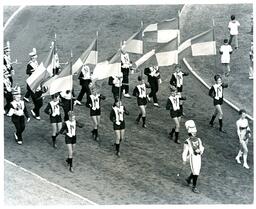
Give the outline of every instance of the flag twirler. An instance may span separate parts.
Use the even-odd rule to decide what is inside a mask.
[[[143,48],[142,31],[143,33],[142,26],[143,28],[142,24],[141,27],[138,32],[137,32],[130,37],[126,42],[125,40],[124,50],[131,53],[139,54],[143,54]]]
[[[99,80],[110,77],[111,76],[119,76],[121,73],[121,52],[119,49],[118,51],[105,61],[98,63],[95,68],[92,76],[92,80]]]
[[[31,75],[26,81],[32,91],[35,92],[37,88],[51,76],[52,69],[53,65],[54,53],[54,47],[51,47],[51,49],[49,53],[46,58],[42,61],[36,70]]]
[[[216,42],[213,38],[213,29],[208,30],[196,36],[191,39],[191,44],[192,56],[201,56],[212,55],[216,55]]]
[[[174,19],[167,20],[157,23],[148,25],[144,30],[143,33],[143,40],[147,41],[147,42],[166,43],[174,39],[178,36],[179,38],[179,32],[180,34],[179,27],[178,18],[172,18]]]
[[[144,55],[135,62],[136,66],[138,67],[144,63],[145,62],[150,60],[152,65],[161,66],[168,66],[179,63],[178,62],[178,37],[175,38],[167,43],[161,44],[155,51],[154,49],[150,51]],[[153,60],[153,64],[152,62]]]

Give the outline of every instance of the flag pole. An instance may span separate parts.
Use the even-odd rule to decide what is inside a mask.
[[[143,80],[144,69],[141,69],[141,77]],[[142,40],[143,45],[142,49],[144,53],[144,42]],[[141,30],[143,27],[143,21],[141,21]],[[142,38],[143,40],[143,37]]]
[[[213,35],[213,45],[215,42],[215,47],[214,47],[216,50],[216,45],[215,34],[215,23],[214,19],[212,19],[212,23]],[[215,51],[216,54],[214,55],[215,57],[215,62],[214,65],[215,63],[214,69],[216,73],[217,60],[217,52],[218,51]]]
[[[70,88],[71,96],[71,111],[73,111],[73,100],[72,95],[73,97],[72,93],[73,95],[73,83],[72,68],[72,60],[73,56],[72,51],[71,49],[70,56],[70,69],[71,83],[71,90]]]
[[[179,48],[180,42],[180,10],[178,10],[178,31],[177,35],[178,41],[177,40],[178,44],[178,48]],[[177,64],[179,64],[179,55],[177,51]]]

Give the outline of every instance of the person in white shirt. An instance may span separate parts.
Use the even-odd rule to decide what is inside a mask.
[[[13,84],[13,80],[12,75],[16,74],[15,73],[14,68],[13,70],[10,54],[11,50],[10,49],[9,44],[5,47],[4,46],[3,62],[6,68],[9,73],[8,78],[10,80],[11,84],[12,87]],[[8,43],[10,42],[6,42]]]
[[[249,54],[250,61],[249,74],[249,79],[253,79],[253,69],[254,71],[253,67],[254,69],[253,64],[254,51],[253,48],[253,39],[251,42],[251,46]]]
[[[201,157],[204,151],[204,146],[203,148],[202,142],[200,138],[196,137],[197,130],[195,124],[193,120],[190,120],[186,121],[185,126],[188,132],[189,138],[184,142],[184,146],[182,156],[184,166],[189,159],[191,169],[191,173],[189,177],[185,179],[188,185],[192,184],[191,183],[191,180],[193,180],[192,192],[196,193],[200,193],[197,187],[197,180],[200,173],[201,167]]]
[[[224,39],[224,44],[220,47],[219,51],[221,55],[221,62],[224,68],[223,69],[223,73],[226,75],[224,76],[229,76],[230,72],[230,55],[231,55],[233,51],[232,48],[228,43],[228,39]]]
[[[235,15],[231,15],[231,20],[228,25],[229,33],[230,31],[229,45],[231,45],[233,38],[235,42],[235,49],[239,48],[238,47],[238,38],[240,23],[236,20]]]
[[[235,158],[238,164],[241,164],[240,158],[243,154],[243,167],[247,169],[249,169],[249,167],[247,163],[248,149],[247,147],[248,141],[251,137],[251,132],[248,121],[246,117],[246,111],[243,109],[242,108],[239,112],[240,117],[237,121],[236,123],[237,129],[237,133],[239,140],[240,144],[240,148],[236,158]]]
[[[53,146],[55,149],[57,148],[56,143],[56,138],[57,134],[60,130],[62,126],[62,120],[60,110],[59,99],[60,101],[59,95],[58,93],[51,96],[52,97],[52,101],[50,101],[44,111],[46,114],[50,115],[50,122],[52,126],[52,138]]]

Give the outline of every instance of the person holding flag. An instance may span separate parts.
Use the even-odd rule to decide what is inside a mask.
[[[223,119],[223,114],[221,106],[223,103],[223,89],[228,87],[228,84],[223,83],[222,80],[221,76],[218,74],[214,76],[215,83],[211,88],[209,91],[209,96],[213,98],[213,103],[215,107],[215,111],[213,115],[212,116],[210,123],[209,123],[212,128],[213,126],[213,124],[216,117],[219,113],[219,131],[225,133],[226,133],[223,129],[223,124],[222,117]]]
[[[137,103],[139,107],[140,111],[140,112],[137,118],[136,119],[137,124],[139,124],[141,117],[143,122],[142,127],[145,128],[146,128],[146,111],[147,99],[147,95],[146,88],[150,86],[148,85],[147,85],[142,77],[143,76],[138,76],[138,81],[140,82],[135,88],[133,91],[133,96],[136,96],[137,98]]]
[[[121,50],[121,71],[123,74],[123,78],[122,82],[123,90],[124,97],[128,98],[132,98],[131,97],[129,94],[129,74],[130,68],[132,65],[130,60],[129,55],[126,51],[125,49],[125,45],[122,45]]]
[[[91,94],[88,99],[87,106],[88,107],[90,108],[90,116],[91,116],[94,128],[92,131],[92,135],[95,141],[97,141],[99,140],[98,129],[100,124],[101,112],[101,100],[105,100],[105,96],[102,96],[104,95],[98,93],[96,88],[95,84],[91,87],[90,92],[91,90]]]
[[[175,134],[175,143],[180,144],[179,137],[180,122],[182,113],[181,110],[180,105],[180,101],[182,100],[186,100],[186,97],[182,97],[177,91],[176,87],[172,86],[170,86],[171,95],[170,96],[167,101],[166,108],[166,110],[170,110],[170,115],[173,119],[175,123],[175,128],[172,128],[171,133],[170,131],[169,135],[172,140],[173,137],[174,132]]]
[[[43,88],[40,84],[39,88],[38,86],[35,92],[31,91],[31,96],[34,106],[34,107],[31,111],[32,115],[35,119],[39,120],[41,119],[40,116],[40,110],[43,105],[43,99],[42,95],[45,91],[44,86]]]
[[[155,66],[145,68],[144,73],[146,76],[147,74],[149,84],[150,84],[151,91],[147,97],[148,100],[151,101],[151,97],[153,97],[154,106],[159,107],[158,100],[156,94],[158,92],[159,88],[159,84],[162,82],[160,76],[159,67],[155,65]]]
[[[79,76],[80,83],[81,87],[82,87],[80,92],[77,98],[74,103],[74,105],[79,104],[77,105],[81,105],[81,102],[84,95],[86,93],[87,98],[86,105],[88,102],[89,96],[91,95],[90,86],[92,81],[91,78],[92,73],[89,66],[85,64],[83,64],[80,75]]]
[[[122,72],[119,72],[120,75],[119,76],[115,75],[113,75],[110,77],[109,78],[108,84],[112,86],[112,91],[114,99],[115,103],[116,102],[119,100],[121,100],[122,96],[121,92],[122,88],[123,74]]]
[[[30,60],[27,65],[26,74],[30,76],[31,76],[32,73],[36,70],[38,66],[37,57],[36,48],[33,48],[32,52],[29,53],[30,59]],[[27,91],[23,99],[24,99],[24,101],[28,102],[30,101],[29,98],[31,96],[31,92],[32,92],[28,84],[27,87]]]
[[[30,120],[30,118],[27,109],[23,100],[21,100],[21,92],[20,87],[17,86],[12,89],[13,101],[11,102],[11,106],[9,111],[7,115],[12,117],[12,122],[14,123],[16,130],[16,131],[14,134],[16,142],[20,145],[24,142],[23,141],[22,134],[25,129],[25,119],[24,114],[26,117],[28,123]]]
[[[50,115],[50,122],[52,126],[52,138],[53,146],[56,150],[57,146],[56,145],[56,140],[57,134],[60,130],[62,126],[62,120],[60,110],[59,99],[60,101],[59,94],[57,93],[53,95],[51,95],[52,101],[50,101],[47,105],[47,106],[44,111],[46,114]]]
[[[7,42],[7,46],[5,47],[4,48],[3,62],[5,67],[6,67],[8,74],[8,76],[7,76],[11,83],[11,87],[13,84],[13,80],[12,75],[16,74],[15,73],[14,69],[13,69],[11,60],[10,53],[11,51],[9,46],[9,42]]]
[[[248,121],[246,117],[246,111],[243,109],[242,108],[239,112],[240,117],[237,121],[236,123],[237,129],[237,133],[239,140],[240,144],[240,148],[236,158],[235,158],[238,164],[241,164],[240,158],[243,154],[243,167],[247,169],[249,169],[250,168],[247,163],[248,149],[247,145],[249,140],[251,137],[251,132]]]
[[[200,193],[200,192],[197,187],[197,180],[200,173],[201,167],[201,157],[204,151],[204,147],[203,147],[201,139],[196,136],[197,131],[196,126],[193,120],[190,120],[186,121],[185,126],[188,132],[189,138],[184,142],[184,146],[182,156],[184,166],[189,159],[191,169],[191,173],[189,177],[185,179],[188,185],[192,184],[191,183],[191,180],[193,180],[192,192],[196,193]]]
[[[116,136],[115,149],[116,147],[116,155],[119,156],[120,156],[120,144],[122,140],[124,140],[125,129],[125,125],[124,114],[129,115],[129,113],[125,107],[124,105],[123,107],[121,100],[119,100],[115,102],[110,113],[110,119],[113,123],[113,128],[115,132]]]
[[[69,118],[68,113],[71,111],[73,111],[74,100],[73,99],[74,95],[74,91],[71,92],[71,90],[67,90],[65,91],[61,91],[60,94],[60,106],[62,106],[64,113],[64,121],[67,121]]]

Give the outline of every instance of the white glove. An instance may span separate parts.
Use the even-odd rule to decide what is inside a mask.
[[[30,120],[30,118],[27,118],[27,122],[31,121]]]
[[[159,78],[159,84],[163,83],[162,82],[161,78],[160,80]]]

